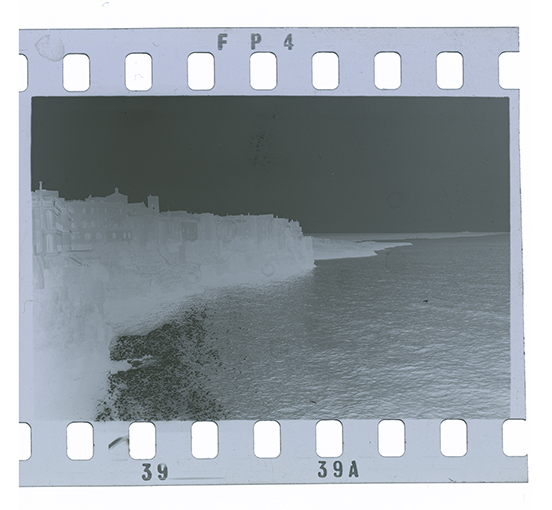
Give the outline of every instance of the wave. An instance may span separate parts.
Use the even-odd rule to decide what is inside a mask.
[[[358,258],[375,256],[377,251],[402,246],[410,246],[412,243],[404,242],[382,242],[358,240],[330,238],[325,238],[313,237],[314,260],[320,260],[354,258]]]

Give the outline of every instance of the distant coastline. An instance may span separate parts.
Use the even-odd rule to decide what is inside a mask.
[[[431,239],[473,237],[489,236],[509,234],[509,232],[476,232],[465,231],[461,232],[431,232],[409,233],[306,233],[304,234],[314,238],[339,239],[360,242],[397,240],[420,239]]]

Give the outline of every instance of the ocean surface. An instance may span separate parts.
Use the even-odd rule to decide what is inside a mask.
[[[509,281],[509,234],[471,237],[397,239],[412,245],[389,248],[370,257],[319,260],[311,271],[285,281],[258,286],[237,286],[209,291],[186,301],[168,314],[159,327],[144,334],[120,336],[111,343],[111,360],[125,362],[130,368],[109,375],[108,394],[98,407],[98,419],[196,420],[203,419],[446,418],[505,418],[509,416],[510,392]],[[355,242],[364,240],[359,233]]]

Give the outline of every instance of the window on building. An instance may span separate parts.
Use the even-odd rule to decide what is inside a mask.
[[[112,235],[112,239],[116,239],[116,237],[117,237],[115,232],[113,232]]]
[[[54,229],[54,215],[52,211],[51,210],[47,210],[46,213],[46,227],[49,231],[50,230]]]
[[[51,253],[55,252],[54,239],[52,234],[47,234],[46,237],[46,241],[47,253]]]
[[[90,241],[91,239],[91,235],[90,233],[86,233],[84,237],[86,241]]]

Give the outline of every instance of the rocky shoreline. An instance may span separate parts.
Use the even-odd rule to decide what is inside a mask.
[[[115,362],[126,362],[127,368],[109,373],[107,395],[98,406],[97,421],[118,420],[122,421],[139,420],[216,420],[224,418],[224,411],[204,384],[209,372],[221,366],[220,357],[216,347],[207,332],[208,314],[204,308],[192,307],[181,312],[178,317],[144,335],[122,335],[115,338],[110,345],[110,359]]]

